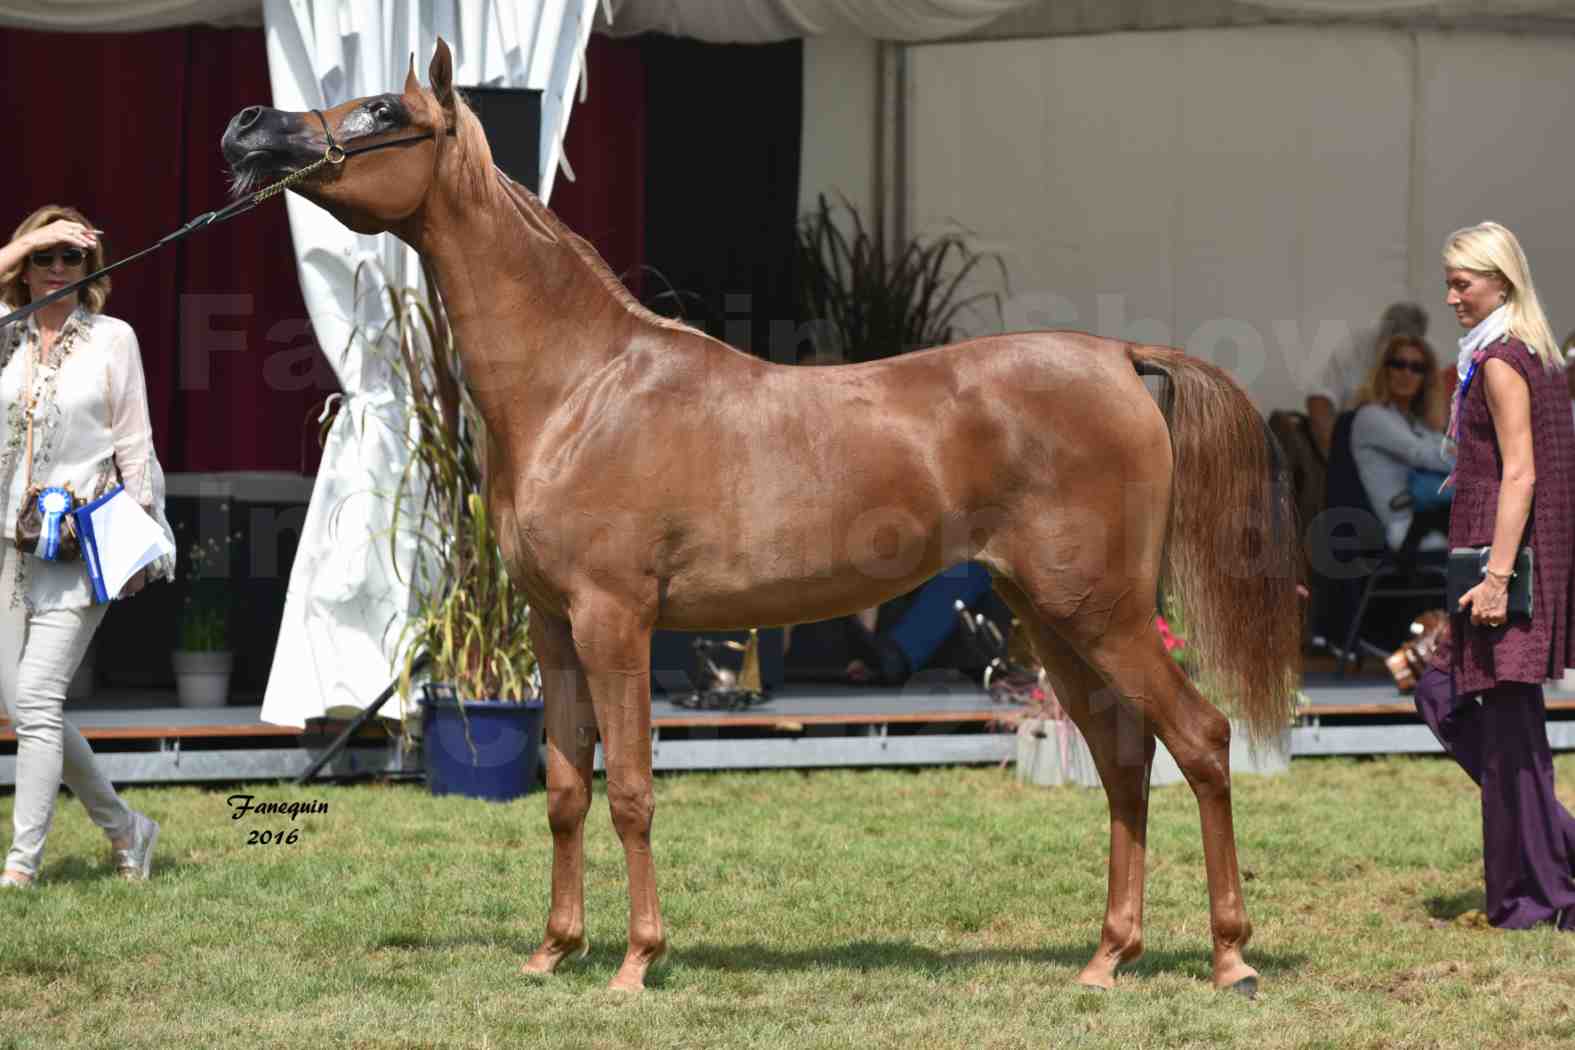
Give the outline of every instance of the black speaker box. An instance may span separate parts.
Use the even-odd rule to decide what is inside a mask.
[[[462,87],[462,94],[484,127],[497,167],[536,194],[540,190],[541,160],[539,153],[541,122],[541,91],[534,89],[495,87]]]

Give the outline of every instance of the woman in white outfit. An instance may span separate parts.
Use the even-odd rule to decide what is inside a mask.
[[[13,538],[30,471],[37,485],[68,486],[81,498],[91,498],[100,484],[115,478],[166,530],[163,475],[154,453],[144,377],[136,336],[127,323],[101,314],[111,283],[101,278],[0,332],[0,627],[0,698],[18,736],[13,840],[0,875],[0,887],[28,887],[37,878],[60,784],[65,782],[110,840],[115,869],[129,879],[147,878],[159,829],[155,821],[127,807],[98,767],[84,738],[62,714],[66,689],[108,607],[95,604],[83,561],[55,562],[19,552]],[[103,265],[103,251],[93,225],[77,210],[50,204],[28,216],[0,252],[0,296],[7,312],[76,281]],[[172,578],[173,562],[164,558],[127,583],[120,596],[137,593],[150,578]]]

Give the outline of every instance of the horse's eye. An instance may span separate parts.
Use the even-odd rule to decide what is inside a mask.
[[[369,104],[368,111],[371,116],[378,120],[383,120],[388,119],[391,115],[391,108],[387,102],[382,100],[378,100]]]

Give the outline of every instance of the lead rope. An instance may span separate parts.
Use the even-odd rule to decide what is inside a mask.
[[[312,110],[322,124],[327,144],[323,157],[256,192],[223,208],[201,214],[151,246],[105,267],[42,298],[34,301],[0,318],[0,329],[25,319],[38,310],[74,292],[86,284],[166,245],[179,240],[199,229],[222,222],[251,209],[295,184],[326,165],[337,166],[342,165],[349,153],[334,140],[322,111]],[[428,134],[381,145],[391,145],[432,137]]]

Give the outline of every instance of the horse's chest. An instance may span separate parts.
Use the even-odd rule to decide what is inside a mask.
[[[500,530],[499,547],[514,583],[523,590],[534,607],[557,608],[561,603],[561,588],[548,569],[554,564],[551,554],[551,543],[538,522],[522,516],[516,520],[516,528]]]

